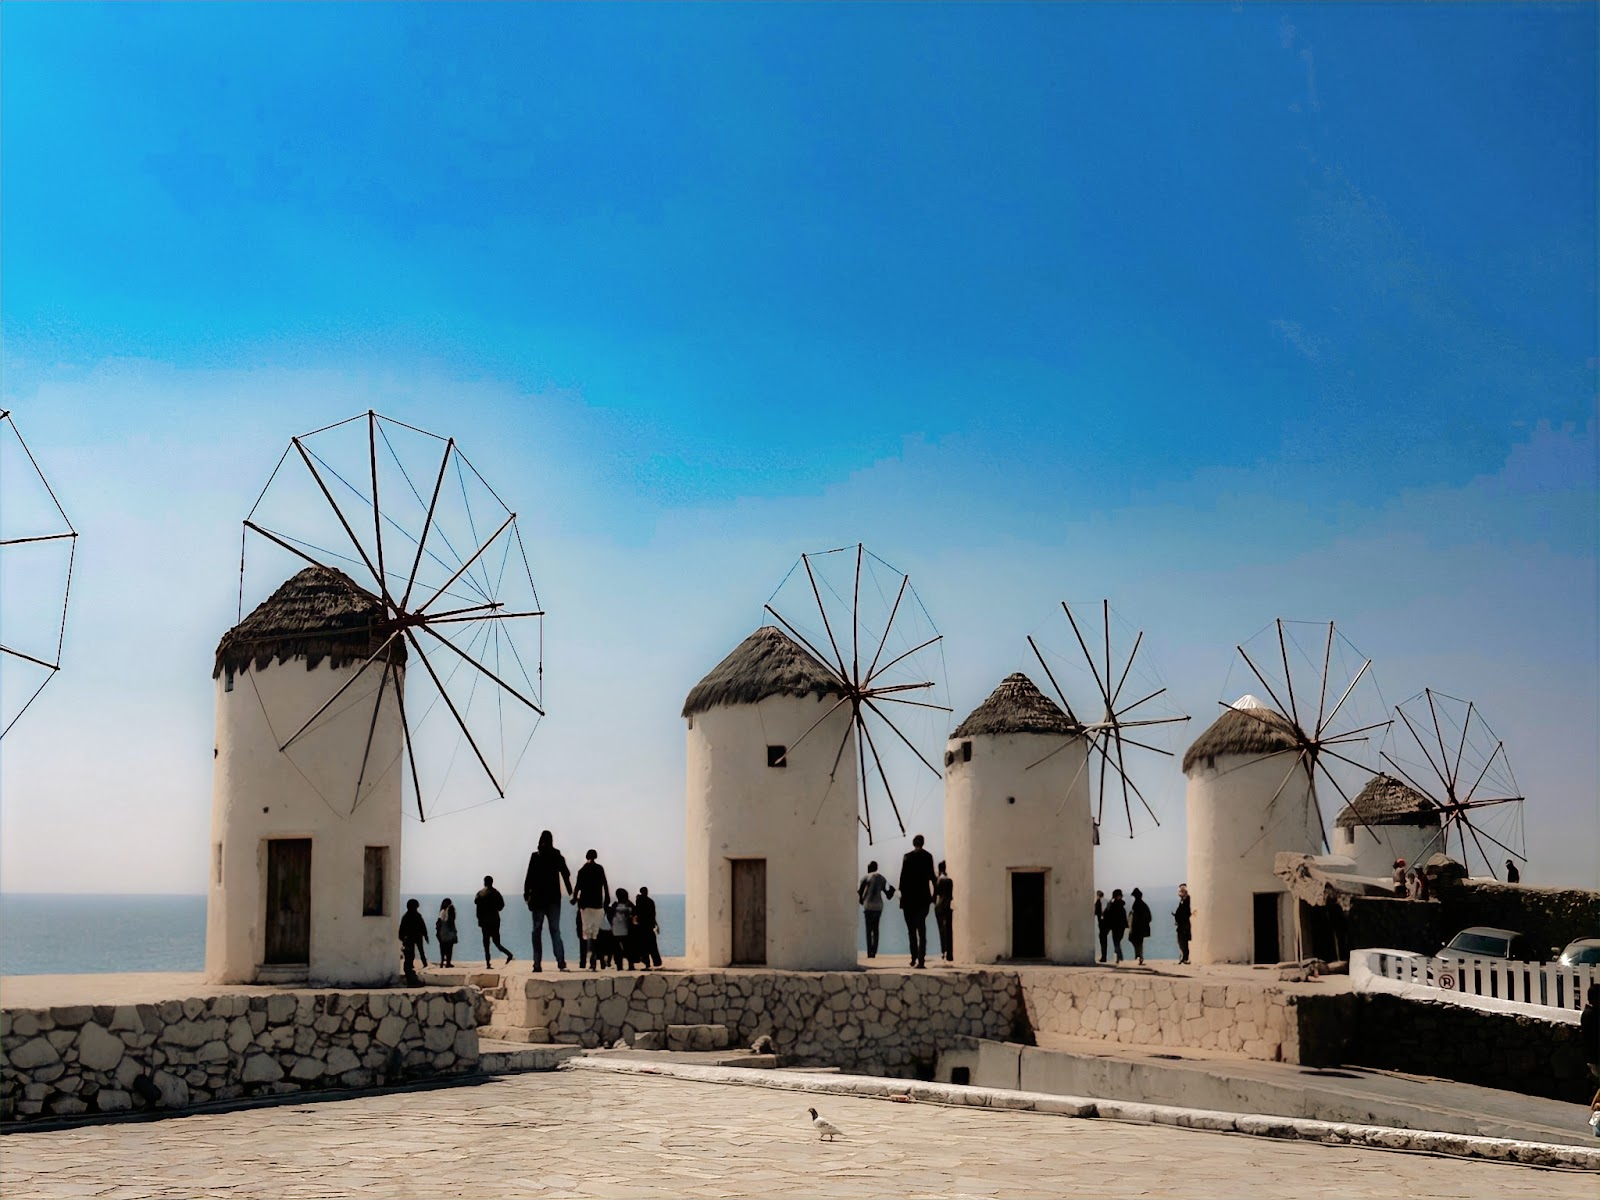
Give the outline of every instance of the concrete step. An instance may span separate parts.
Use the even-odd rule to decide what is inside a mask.
[[[729,1031],[725,1025],[698,1024],[694,1025],[670,1025],[666,1026],[665,1049],[669,1051],[710,1051],[727,1049],[731,1041]]]
[[[534,1043],[548,1044],[552,1041],[548,1028],[528,1028],[519,1026],[491,1024],[479,1027],[478,1032],[481,1044],[484,1040],[530,1044]]]
[[[480,1035],[480,1071],[485,1074],[501,1074],[555,1070],[562,1061],[582,1052],[580,1047],[548,1045],[535,1047],[523,1043],[484,1039]]]
[[[485,990],[503,986],[505,981],[501,971],[489,971],[459,966],[446,969],[434,966],[422,969],[420,976],[430,985],[456,987],[470,985]]]

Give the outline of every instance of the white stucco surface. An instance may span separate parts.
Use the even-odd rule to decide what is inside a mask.
[[[268,840],[280,838],[311,838],[311,922],[308,981],[333,985],[367,985],[387,982],[398,972],[403,738],[393,677],[384,693],[359,804],[355,793],[382,669],[376,663],[285,753],[278,748],[359,668],[359,662],[333,669],[325,662],[309,671],[303,658],[237,674],[230,692],[225,674],[216,680],[216,733],[208,898],[206,978],[209,983],[247,983],[260,979],[265,949]],[[388,846],[383,916],[363,916],[364,857],[366,846]]]
[[[1064,741],[1059,736],[1021,732],[950,740],[947,746],[952,755],[945,782],[945,857],[955,888],[953,919],[954,953],[958,961],[988,963],[1007,961],[1012,952],[1012,902],[1010,874],[1018,870],[1045,870],[1045,941],[1048,960],[1059,963],[1092,963],[1095,943],[1093,908],[1093,838],[1086,742],[1081,738],[1047,759]],[[963,762],[962,741],[972,742],[971,759]]]
[[[1335,829],[1332,844],[1333,853],[1353,858],[1356,865],[1355,874],[1380,878],[1391,876],[1394,860],[1403,857],[1408,865],[1416,866],[1443,849],[1442,833],[1439,825],[1385,824],[1381,825],[1340,827]]]
[[[696,714],[688,721],[686,800],[686,964],[712,968],[732,963],[732,859],[765,858],[767,894],[767,966],[788,969],[836,970],[857,968],[857,881],[858,807],[855,733],[850,733],[834,779],[828,778],[851,720],[849,705],[841,706],[803,740],[798,740],[836,700],[777,696],[755,704],[723,705]],[[791,746],[787,767],[767,766],[767,745]]]
[[[1219,755],[1210,766],[1200,761],[1187,773],[1187,880],[1193,904],[1192,960],[1197,963],[1251,962],[1254,949],[1254,893],[1281,893],[1279,914],[1280,958],[1292,953],[1294,923],[1288,893],[1273,869],[1276,853],[1289,851],[1316,855],[1322,851],[1320,823],[1304,770],[1294,766],[1295,754],[1269,756]]]

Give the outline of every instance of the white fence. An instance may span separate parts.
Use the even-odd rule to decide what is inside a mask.
[[[1581,1010],[1589,986],[1600,981],[1600,966],[1573,967],[1502,960],[1462,958],[1454,956],[1429,957],[1401,951],[1368,949],[1355,951],[1351,958],[1351,973],[1359,989],[1363,976],[1434,989],[1442,1000],[1451,995],[1497,1000],[1509,1004],[1574,1011]]]

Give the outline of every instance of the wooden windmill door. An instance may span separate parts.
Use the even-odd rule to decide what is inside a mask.
[[[737,859],[732,861],[732,947],[731,960],[734,965],[764,965],[766,961],[766,918],[767,910],[766,859]]]
[[[310,932],[311,839],[274,839],[267,842],[267,889],[265,931],[266,935],[265,964],[308,964]]]

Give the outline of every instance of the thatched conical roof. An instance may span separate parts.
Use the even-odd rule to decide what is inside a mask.
[[[1359,824],[1372,825],[1437,825],[1440,819],[1438,807],[1434,801],[1404,782],[1388,774],[1380,773],[1372,778],[1356,797],[1339,812],[1334,821],[1335,827],[1348,828]]]
[[[1207,729],[1197,738],[1184,755],[1181,767],[1186,774],[1200,760],[1226,755],[1261,756],[1299,749],[1294,726],[1289,719],[1250,694],[1239,698]]]
[[[983,702],[968,715],[952,734],[951,738],[965,738],[975,736],[1032,733],[1070,736],[1078,728],[1056,703],[1042,693],[1025,674],[1018,672],[1007,676]]]
[[[842,696],[846,692],[839,678],[783,631],[774,626],[763,626],[743,640],[737,647],[689,691],[681,713],[686,718],[721,705],[753,704],[773,696]]]
[[[341,571],[313,565],[294,575],[218,641],[213,678],[227,669],[239,672],[303,656],[309,671],[327,659],[334,668],[368,659],[384,643],[388,630],[379,631],[385,614],[381,603]],[[400,665],[406,661],[405,639],[396,637],[384,654],[387,661]]]

